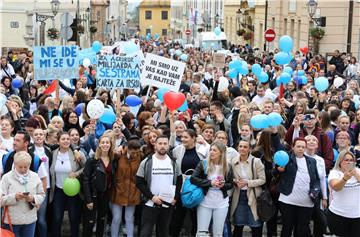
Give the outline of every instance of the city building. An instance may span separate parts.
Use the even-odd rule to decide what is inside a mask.
[[[230,42],[235,43],[245,43],[243,37],[239,37],[236,31],[232,30],[237,19],[236,12],[241,12],[241,4],[248,1],[248,5],[255,4],[251,14],[254,36],[251,45],[263,49],[265,42],[264,35],[265,27],[274,29],[276,33],[276,37],[274,41],[270,43],[266,43],[267,49],[271,51],[278,47],[279,38],[283,35],[290,35],[293,39],[294,45],[293,50],[296,51],[305,46],[314,52],[318,52],[330,58],[335,49],[339,49],[342,52],[347,52],[358,58],[360,57],[360,0],[354,0],[345,1],[337,0],[316,0],[317,6],[316,12],[311,19],[307,4],[310,0],[283,0],[279,1],[273,0],[255,0],[249,1],[241,0],[225,0],[224,8],[224,12],[228,20],[225,19],[225,31]],[[324,30],[325,34],[321,39],[317,40],[310,33],[315,27]],[[241,29],[244,16],[240,16],[241,23],[237,25],[237,30]],[[267,4],[267,21],[265,25],[266,8]]]
[[[186,24],[184,24],[187,20],[185,12],[184,1],[180,0],[172,0],[171,3],[171,7],[170,14],[171,18],[170,21],[171,35],[172,39],[181,39],[183,38],[183,34],[187,27]]]
[[[170,0],[143,0],[139,6],[139,26],[140,32],[138,33],[142,36],[146,36],[149,32],[151,35],[158,34],[163,37],[169,36],[171,32],[170,25],[170,12],[171,4]]]
[[[128,29],[128,21],[127,17],[128,1],[126,0],[110,0],[109,7],[108,5],[107,12],[107,18],[106,31],[108,34],[107,38],[108,40],[113,42],[118,41],[122,39],[127,39],[129,34]]]
[[[0,3],[0,46],[1,54],[7,53],[8,49],[12,49],[15,51],[23,51],[31,48],[35,45],[59,45],[65,41],[59,36],[54,39],[48,38],[48,30],[51,28],[55,28],[59,33],[61,29],[61,17],[65,12],[69,12],[72,17],[75,18],[78,11],[79,16],[84,16],[83,21],[80,23],[86,28],[89,24],[89,17],[85,17],[89,15],[89,1],[80,1],[79,4],[76,0],[72,1],[59,1],[60,3],[57,7],[57,9],[52,9],[52,6],[49,1],[31,0],[2,0]],[[84,47],[88,47],[90,38],[89,38],[89,30],[82,30],[83,33],[79,35],[79,44]],[[67,44],[75,44],[77,41],[72,41]],[[43,24],[39,23],[43,20]],[[53,10],[56,10],[55,15]],[[38,17],[35,16],[37,12]]]
[[[110,2],[110,0],[91,0],[91,29],[95,29],[91,32],[91,41],[99,41],[105,44],[107,44],[110,39],[110,26],[106,26],[111,23],[107,20],[108,18],[108,9]]]

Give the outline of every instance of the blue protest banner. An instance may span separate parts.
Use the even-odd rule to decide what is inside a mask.
[[[77,59],[78,51],[78,46],[43,46],[41,47],[34,47],[34,76],[35,80],[51,80],[55,79],[78,78],[79,76],[79,63]]]
[[[99,55],[97,59],[97,79],[96,81],[97,87],[114,88],[124,88],[135,89],[140,87],[140,63],[132,56],[103,55]]]
[[[91,47],[90,48],[86,48],[78,51],[78,58],[79,64],[82,64],[83,60],[83,59],[88,58],[90,59],[91,64],[96,65],[97,63],[97,56],[96,54]]]

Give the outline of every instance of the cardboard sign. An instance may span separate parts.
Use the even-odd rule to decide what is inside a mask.
[[[138,62],[134,61],[134,57],[125,56],[109,55],[99,55],[97,61],[97,79],[96,81],[97,87],[114,88],[124,88],[135,89],[140,87],[140,67]]]
[[[145,63],[145,58],[143,52],[140,50],[136,51],[135,53],[127,55],[130,57],[133,57],[134,58],[134,62],[139,64],[139,67],[141,71]]]
[[[141,83],[144,85],[149,85],[154,86],[160,88],[167,88],[172,91],[178,92],[180,86],[184,71],[185,67],[185,63],[173,60],[153,54],[148,53],[146,56],[145,63],[141,75]]]
[[[77,58],[78,54],[78,46],[44,46],[42,47],[34,47],[34,76],[35,80],[51,80],[55,79],[78,78],[79,76],[79,62]]]
[[[214,53],[213,56],[213,65],[214,67],[223,68],[225,65],[225,58],[226,58],[225,54],[219,53]]]

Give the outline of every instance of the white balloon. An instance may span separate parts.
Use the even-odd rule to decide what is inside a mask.
[[[5,106],[7,99],[7,97],[3,94],[0,93],[0,111],[4,105]]]
[[[334,85],[337,89],[338,88],[343,85],[344,81],[343,78],[339,77],[336,77],[334,80]]]
[[[85,67],[89,67],[91,63],[90,59],[88,58],[84,58],[83,61],[83,66]]]
[[[220,77],[219,80],[218,91],[221,92],[227,89],[229,85],[229,82],[227,78],[225,77]]]
[[[97,99],[94,99],[90,101],[87,106],[87,113],[91,119],[98,119],[103,115],[104,111],[104,106],[103,102]]]

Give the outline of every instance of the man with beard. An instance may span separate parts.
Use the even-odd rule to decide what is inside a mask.
[[[216,132],[220,130],[228,132],[231,126],[230,122],[226,119],[226,114],[224,110],[223,112],[223,106],[221,102],[219,101],[212,101],[210,105],[210,119],[209,117],[206,121],[206,123],[213,125],[214,125],[215,129],[215,133]]]
[[[142,161],[138,170],[136,177],[136,186],[147,200],[143,208],[141,224],[141,232],[140,236],[144,237],[148,237],[152,236],[154,225],[156,225],[156,237],[163,237],[168,236],[169,227],[171,219],[173,208],[176,202],[180,197],[180,191],[182,184],[182,178],[180,168],[176,165],[176,161],[170,158],[167,153],[169,149],[169,141],[168,137],[162,135],[157,137],[155,145],[155,153]]]

